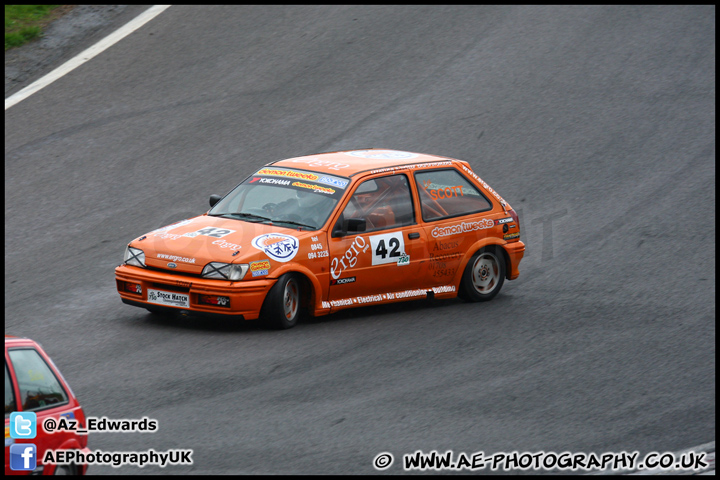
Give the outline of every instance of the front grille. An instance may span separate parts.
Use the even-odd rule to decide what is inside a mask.
[[[201,274],[190,273],[184,272],[179,272],[175,270],[171,269],[165,269],[156,267],[146,266],[146,270],[153,271],[162,272],[160,273],[168,274],[179,277],[185,277],[202,278]]]
[[[189,293],[191,284],[187,282],[186,286],[180,285],[171,285],[158,283],[154,283],[151,285],[155,288],[163,290],[169,290],[178,292],[183,293]]]

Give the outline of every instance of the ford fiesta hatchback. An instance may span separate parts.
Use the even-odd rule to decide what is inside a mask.
[[[459,296],[469,301],[489,301],[497,295],[506,280],[516,279],[526,246],[520,240],[519,216],[501,196],[472,171],[468,162],[440,156],[381,149],[368,149],[318,154],[271,162],[250,175],[224,196],[211,195],[209,212],[149,232],[131,241],[126,248],[123,264],[115,268],[117,288],[123,302],[157,313],[177,311],[247,319],[263,318],[273,328],[293,327],[303,312],[317,317],[345,308],[433,297],[448,298]]]

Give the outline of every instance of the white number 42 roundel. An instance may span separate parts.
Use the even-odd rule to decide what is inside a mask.
[[[185,237],[196,237],[202,235],[211,237],[220,238],[229,234],[235,232],[235,230],[224,229],[215,227],[206,227],[201,229],[194,232],[189,232],[184,234]]]
[[[397,263],[405,254],[404,242],[402,232],[388,233],[369,237],[372,253],[372,265],[378,265],[392,263]]]

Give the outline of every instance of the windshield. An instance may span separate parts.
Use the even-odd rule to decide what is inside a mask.
[[[316,231],[323,225],[344,193],[350,179],[320,173],[281,167],[265,167],[249,177],[227,195],[207,213],[214,216],[223,216],[251,222],[276,224],[293,228],[298,227]]]

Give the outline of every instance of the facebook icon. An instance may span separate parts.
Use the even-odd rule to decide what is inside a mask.
[[[11,444],[10,447],[10,466],[11,470],[30,471],[35,470],[36,466],[36,445],[27,443]]]

